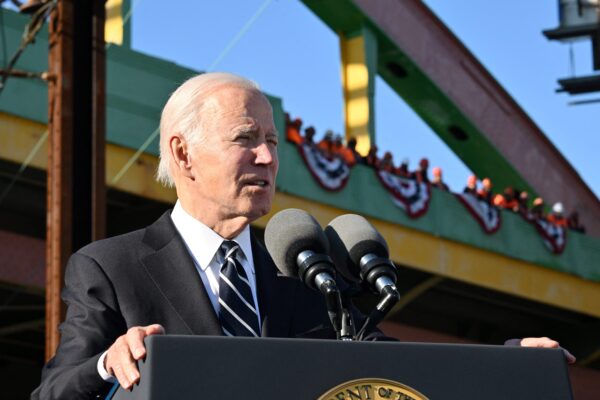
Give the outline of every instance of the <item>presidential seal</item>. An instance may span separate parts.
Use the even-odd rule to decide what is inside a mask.
[[[389,380],[374,378],[365,378],[346,382],[333,388],[318,398],[318,400],[429,400],[423,394],[412,388],[401,383]]]

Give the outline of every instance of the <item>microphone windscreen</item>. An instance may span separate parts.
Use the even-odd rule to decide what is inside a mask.
[[[298,209],[287,209],[277,213],[271,218],[266,227],[264,237],[266,247],[277,267],[285,276],[298,278],[298,272],[297,257],[302,251],[310,250],[319,254],[328,254],[329,250],[329,245],[321,227],[317,221],[309,214],[305,211]]]
[[[329,242],[331,250],[330,254],[341,275],[346,279],[353,282],[358,282],[360,279],[360,259],[367,254],[372,254],[384,258],[389,258],[389,253],[387,244],[385,240],[379,233],[364,217],[353,214],[347,214],[334,218],[325,229],[325,233]]]

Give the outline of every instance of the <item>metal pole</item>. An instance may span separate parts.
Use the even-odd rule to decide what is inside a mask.
[[[72,171],[72,138],[73,134],[72,97],[72,65],[70,61],[73,54],[73,1],[59,0],[55,9],[51,15],[49,25],[49,73],[55,75],[55,80],[49,83],[49,117],[48,122],[49,136],[47,178],[47,228],[46,251],[46,360],[54,355],[59,341],[58,325],[64,319],[64,306],[59,298],[64,276],[64,267],[71,251],[72,233],[72,208],[71,177],[68,171]]]
[[[94,0],[92,20],[92,105],[93,109],[92,118],[92,233],[92,240],[98,240],[106,237],[106,152],[105,148],[106,126],[106,58],[105,29],[106,13],[105,0]]]
[[[57,78],[49,83],[49,130],[50,138],[48,154],[47,185],[47,220],[46,333],[46,360],[53,356],[59,343],[58,325],[64,318],[65,308],[60,298],[64,280],[64,271],[68,258],[73,251],[94,240],[104,236],[105,219],[104,158],[105,103],[104,0],[83,1],[73,0],[59,0],[56,8],[51,15],[49,27],[49,72]]]

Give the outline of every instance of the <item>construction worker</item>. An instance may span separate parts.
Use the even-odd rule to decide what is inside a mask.
[[[564,208],[562,202],[558,202],[553,205],[551,214],[547,217],[548,221],[558,226],[565,227],[565,229],[568,225],[568,222],[564,215]]]
[[[374,144],[372,144],[367,155],[364,159],[366,164],[374,168],[378,169],[380,161],[378,157],[377,158],[378,147]]]
[[[506,209],[510,210],[514,212],[519,212],[519,204],[515,197],[515,193],[513,188],[509,186],[505,189],[503,194],[497,194],[494,198],[494,205],[500,208]]]
[[[463,189],[463,193],[468,194],[477,195],[477,177],[474,175],[470,175],[467,180],[467,186]]]
[[[526,214],[527,213],[529,208],[528,206],[529,196],[527,191],[521,191],[519,195],[517,199],[518,199],[519,206],[519,210],[522,214]]]
[[[408,168],[409,168],[409,160],[408,158],[404,158],[401,163],[396,172],[397,174],[398,175],[402,177],[409,178],[411,175]]]
[[[356,164],[355,156],[351,150],[347,147],[343,145],[341,135],[336,135],[334,141],[333,146],[333,150],[334,154],[342,159],[348,166],[352,166]]]
[[[314,127],[312,126],[310,126],[305,129],[304,140],[305,143],[310,145],[313,146],[315,145],[314,140],[314,136],[316,132]]]
[[[492,188],[493,186],[491,180],[491,179],[487,178],[487,177],[482,180],[482,186],[477,192],[477,196],[482,200],[486,201],[488,204],[492,204],[492,195],[493,197]]]
[[[432,184],[433,186],[444,191],[449,191],[449,187],[443,182],[442,175],[442,169],[439,167],[433,167],[432,172],[433,177]]]
[[[362,156],[356,149],[357,143],[357,139],[354,137],[352,137],[348,140],[347,145],[347,149],[348,149],[350,154],[352,155],[353,165],[357,163],[362,164],[364,164],[364,160]],[[348,161],[350,160],[350,156],[349,154],[344,158]]]
[[[412,177],[416,179],[418,183],[429,183],[428,172],[429,162],[427,158],[422,158],[419,163],[419,168],[412,175]]]
[[[303,143],[303,138],[300,133],[301,131],[302,121],[299,117],[291,121],[288,113],[286,113],[286,139],[290,142],[294,143],[298,145]]]
[[[531,210],[531,216],[536,219],[545,219],[544,207],[545,205],[544,200],[540,197],[536,197],[538,198],[534,199],[533,206]]]
[[[334,135],[332,130],[327,130],[323,138],[318,144],[317,146],[326,156],[331,157],[333,154],[333,137]]]
[[[392,153],[388,151],[384,155],[383,159],[380,161],[379,168],[381,170],[391,173],[395,172],[395,168],[393,164],[393,157]]]

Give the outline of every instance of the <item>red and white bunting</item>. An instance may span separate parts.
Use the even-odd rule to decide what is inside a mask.
[[[399,207],[405,210],[408,216],[412,218],[417,218],[425,214],[428,209],[431,196],[430,185],[427,183],[420,183],[413,179],[402,177],[386,171],[378,170],[376,174],[382,184],[391,195],[394,203]]]
[[[455,193],[455,195],[459,200],[467,209],[469,212],[476,220],[484,231],[488,234],[492,234],[500,228],[501,224],[501,216],[499,210],[494,206],[489,204],[487,201],[479,199],[477,196],[470,193]]]
[[[564,227],[556,225],[543,218],[536,218],[529,213],[525,215],[522,215],[524,219],[534,225],[536,229],[541,236],[546,247],[555,254],[561,254],[564,250],[566,243],[567,230]]]
[[[298,145],[298,149],[311,174],[321,187],[329,191],[338,191],[344,188],[350,176],[350,168],[341,158],[336,156],[329,158],[324,155],[319,149],[313,145],[305,144]]]

